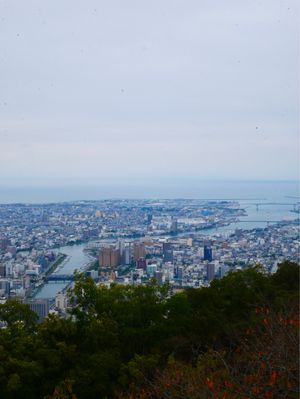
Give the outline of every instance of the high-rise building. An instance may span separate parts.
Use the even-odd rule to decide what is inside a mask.
[[[162,285],[163,283],[163,272],[161,271],[156,271],[154,274],[154,278],[155,278],[158,285]]]
[[[0,277],[5,277],[6,275],[6,269],[5,265],[1,264],[0,265]]]
[[[127,265],[131,264],[131,249],[130,244],[126,246],[125,246],[123,250],[122,257],[122,264]]]
[[[105,248],[101,248],[99,255],[99,266],[102,267],[110,267],[111,261],[111,257],[110,259],[111,253],[111,248],[107,247],[103,247]]]
[[[40,322],[48,315],[49,311],[49,300],[47,299],[35,299],[33,300],[28,300],[24,301],[24,303],[29,305],[30,309],[36,313],[37,313],[39,319],[38,321]]]
[[[166,262],[173,262],[173,252],[171,243],[170,243],[166,242],[168,243],[163,243],[163,261]]]
[[[5,279],[1,279],[0,282],[0,294],[3,295],[9,295],[11,286],[10,285],[10,281]]]
[[[122,260],[124,250],[125,248],[125,244],[123,240],[121,240],[119,241],[117,246],[120,251],[120,254]]]
[[[212,253],[212,248],[206,245],[204,247],[204,260],[206,260],[210,262],[211,262],[213,258]]]
[[[215,277],[215,267],[214,263],[208,263],[206,266],[206,270],[207,278],[208,282],[212,281]]]
[[[120,250],[112,247],[104,247],[100,249],[99,258],[99,266],[102,267],[109,267],[111,268],[116,267],[120,265]]]
[[[145,244],[140,242],[134,242],[133,247],[133,255],[134,261],[136,261],[141,258],[144,258],[146,254],[145,248]]]
[[[181,266],[180,265],[177,269],[177,279],[180,281],[182,281],[183,277],[183,267]]]
[[[136,267],[137,269],[141,269],[146,270],[147,264],[147,262],[145,258],[141,258],[137,260],[136,263]]]
[[[119,249],[112,249],[111,252],[111,262],[110,267],[115,267],[119,266],[121,262],[120,261],[120,253]]]
[[[170,230],[171,234],[177,234],[178,230],[178,224],[177,219],[173,218],[172,219],[171,226]]]

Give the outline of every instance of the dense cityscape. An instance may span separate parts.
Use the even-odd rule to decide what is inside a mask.
[[[299,137],[299,6],[297,0],[220,1],[119,1],[13,1],[0,1],[0,399],[299,399],[300,200]]]
[[[65,316],[68,305],[66,290],[72,284],[75,267],[70,271],[64,273],[64,265],[67,261],[72,266],[73,260],[60,249],[69,246],[82,246],[86,256],[86,262],[78,267],[80,271],[92,277],[96,283],[108,286],[112,284],[147,284],[154,278],[159,285],[168,283],[174,292],[186,288],[208,286],[212,280],[221,278],[231,270],[242,269],[247,266],[261,265],[266,270],[272,273],[276,272],[278,263],[286,260],[299,262],[299,219],[288,220],[268,224],[263,228],[259,227],[250,229],[236,228],[241,217],[248,215],[237,200],[218,201],[188,200],[123,200],[83,201],[37,205],[31,204],[9,204],[0,206],[0,286],[1,302],[5,303],[8,298],[18,298],[28,304],[43,319],[49,311]],[[61,290],[45,297],[37,295],[43,286],[52,282],[60,282],[65,284]],[[222,234],[222,227],[234,224],[235,228],[226,234]]]

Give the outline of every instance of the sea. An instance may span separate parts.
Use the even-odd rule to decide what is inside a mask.
[[[164,179],[158,180],[126,180],[117,182],[113,181],[97,182],[90,184],[77,185],[66,182],[66,184],[52,185],[43,184],[38,186],[30,185],[21,185],[15,186],[11,184],[0,184],[0,204],[9,203],[44,203],[86,200],[119,199],[123,198],[128,199],[141,199],[145,198],[160,199],[172,199],[176,198],[197,199],[208,199],[227,200],[231,199],[242,200],[256,200],[272,202],[291,203],[296,202],[300,200],[300,182],[296,180],[282,181],[233,181],[215,180],[181,179]]]

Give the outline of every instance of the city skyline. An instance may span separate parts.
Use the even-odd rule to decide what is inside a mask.
[[[74,181],[81,184],[86,180],[141,180],[175,177],[185,179],[298,180],[299,176],[298,20],[299,8],[296,0],[282,1],[261,0],[241,2],[231,0],[225,3],[190,0],[183,5],[179,1],[129,2],[114,1],[107,3],[90,0],[86,2],[39,3],[31,0],[24,3],[13,1],[1,3],[0,68],[1,77],[0,104],[0,183],[29,185]]]

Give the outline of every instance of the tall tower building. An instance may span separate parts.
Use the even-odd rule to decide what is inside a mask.
[[[105,248],[101,248],[99,255],[99,266],[102,267],[110,267],[110,256],[111,248],[107,247],[103,247]]]
[[[99,257],[99,266],[102,267],[108,267],[112,268],[116,267],[120,265],[120,251],[121,250],[110,247],[105,247],[100,250]]]
[[[180,265],[177,269],[177,279],[180,281],[182,281],[183,277],[183,267],[181,266]]]
[[[154,277],[156,280],[158,285],[162,285],[163,283],[163,273],[162,271],[158,271],[158,270],[154,273]]]
[[[212,248],[206,245],[204,247],[204,260],[206,260],[210,262],[211,262],[213,258],[212,253]]]
[[[147,217],[147,223],[149,226],[152,222],[153,216],[152,214],[148,214]]]
[[[145,245],[144,243],[139,242],[135,242],[133,245],[133,253],[134,261],[136,261],[141,258],[144,258],[146,256]]]
[[[118,247],[120,251],[120,254],[121,258],[122,258],[125,247],[125,245],[124,241],[120,240],[118,243]]]
[[[214,263],[208,263],[206,266],[207,278],[208,282],[211,282],[215,277],[215,267]]]
[[[126,246],[125,247],[123,251],[122,258],[122,264],[127,265],[129,265],[131,262],[131,248],[130,244]]]
[[[49,299],[34,299],[32,300],[25,300],[24,303],[29,305],[30,309],[35,312],[38,316],[39,319],[38,320],[40,323],[48,315],[49,311]]]
[[[170,243],[163,243],[163,261],[166,262],[173,262],[173,255],[172,244]]]
[[[178,230],[178,223],[176,218],[172,217],[171,227],[170,230],[171,234],[177,234]]]
[[[113,268],[119,266],[121,262],[120,261],[120,250],[118,249],[112,249],[111,254],[111,267]]]

